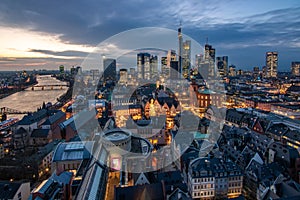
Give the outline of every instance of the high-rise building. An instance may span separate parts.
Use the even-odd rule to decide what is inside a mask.
[[[266,78],[270,78],[277,77],[278,58],[278,52],[267,52],[266,55],[266,62],[267,74]]]
[[[215,51],[214,47],[213,49],[211,45],[207,44],[205,46],[205,53],[204,57],[205,55],[205,60],[209,60],[210,59],[214,61],[215,61]]]
[[[229,68],[229,76],[234,77],[236,76],[236,67],[234,65],[230,65]]]
[[[120,78],[119,83],[122,84],[127,84],[128,80],[128,70],[126,69],[120,69]]]
[[[171,65],[171,61],[175,61],[176,59],[176,54],[175,50],[169,50],[167,56],[167,66],[170,67]]]
[[[191,63],[191,42],[190,40],[186,40],[183,44],[182,61],[182,75],[184,78],[188,78],[190,73]]]
[[[180,61],[171,61],[170,66],[170,78],[171,80],[175,80],[180,78],[179,62]]]
[[[141,79],[145,79],[150,80],[150,54],[148,53],[140,53],[138,54],[137,55],[137,66],[138,78]]]
[[[167,57],[161,57],[161,73],[164,78],[168,79],[169,77],[170,69],[169,71],[169,66],[167,66]]]
[[[260,71],[258,66],[257,66],[253,68],[253,78],[256,79],[260,76],[259,75]]]
[[[181,29],[181,24],[180,27],[178,29],[178,67],[180,71],[178,72],[181,73],[182,65],[182,53],[183,41]]]
[[[103,61],[103,66],[104,72],[103,77],[104,75],[104,80],[111,80],[115,81],[116,79],[116,60],[114,59],[108,58],[104,58]]]
[[[152,80],[158,77],[158,57],[154,55],[151,55],[150,58],[150,79]]]
[[[214,78],[216,74],[215,63],[215,50],[211,45],[207,44],[206,43],[204,50],[204,58],[201,62],[200,66],[198,70],[202,76],[203,78],[208,79],[212,79]]]
[[[196,54],[195,57],[195,67],[198,69],[200,67],[201,61],[202,63],[204,56],[203,58],[203,54]]]
[[[293,62],[292,61],[291,66],[292,71],[291,71],[293,76],[300,76],[300,62]]]
[[[217,67],[219,74],[219,76],[223,78],[227,76],[228,72],[227,73],[228,69],[228,56],[225,56],[221,57],[217,57],[216,59]]]

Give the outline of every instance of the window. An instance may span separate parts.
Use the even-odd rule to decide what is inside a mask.
[[[19,192],[18,195],[18,200],[21,200],[22,198],[21,192]]]

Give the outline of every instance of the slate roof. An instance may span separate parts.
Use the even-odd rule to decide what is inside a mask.
[[[39,121],[46,117],[47,117],[47,111],[46,109],[42,109],[38,111],[31,114],[25,115],[18,123],[18,125],[29,125]]]
[[[267,130],[267,133],[273,134],[279,136],[281,136],[289,130],[288,126],[282,123],[276,123],[278,124],[274,124],[270,126]]]
[[[300,132],[296,130],[289,130],[291,131],[287,131],[285,134],[285,136],[292,140],[297,141],[299,142],[300,140]]]
[[[22,182],[14,182],[4,181],[0,181],[0,199],[13,199],[13,198],[18,190],[22,184]]]
[[[165,194],[163,188],[164,187],[163,183],[157,183],[155,184],[151,184],[135,186],[123,187],[116,187],[115,190],[115,199],[130,200],[139,200],[143,199],[160,200],[164,200],[165,198]]]
[[[51,116],[49,118],[50,123],[52,123],[52,124],[58,120],[66,115],[64,112],[60,111]]]
[[[31,134],[31,137],[34,138],[47,138],[49,134],[50,130],[51,129],[34,129]]]

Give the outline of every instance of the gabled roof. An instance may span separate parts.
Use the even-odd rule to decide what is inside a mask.
[[[183,192],[180,188],[176,188],[168,197],[168,200],[190,200],[192,199],[188,194],[187,192]]]
[[[29,114],[23,117],[23,119],[18,122],[18,125],[30,125],[41,120],[46,117],[47,117],[47,111],[46,109],[42,109],[38,111],[31,114]]]
[[[48,118],[48,119],[51,125],[52,124],[56,122],[56,121],[62,118],[67,114],[63,113],[65,112],[59,111],[58,112]]]
[[[14,133],[19,135],[23,134],[27,134],[27,131],[22,127],[20,128]]]

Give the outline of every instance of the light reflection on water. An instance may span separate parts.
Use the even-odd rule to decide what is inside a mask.
[[[58,89],[50,90],[49,87],[44,90],[40,89],[42,88],[36,88],[33,92],[31,87],[23,91],[19,92],[18,92],[0,100],[0,107],[6,107],[14,109],[21,111],[28,111],[32,112],[37,110],[37,108],[41,107],[43,103],[51,102],[53,104],[56,102],[57,98],[63,94],[67,91],[67,87],[63,87],[61,90],[59,87],[53,87]],[[38,85],[48,85],[63,84],[67,84],[58,80],[53,77],[46,75],[48,76],[41,76],[37,77]],[[8,118],[16,117],[20,119],[24,116],[22,115],[8,115]]]

